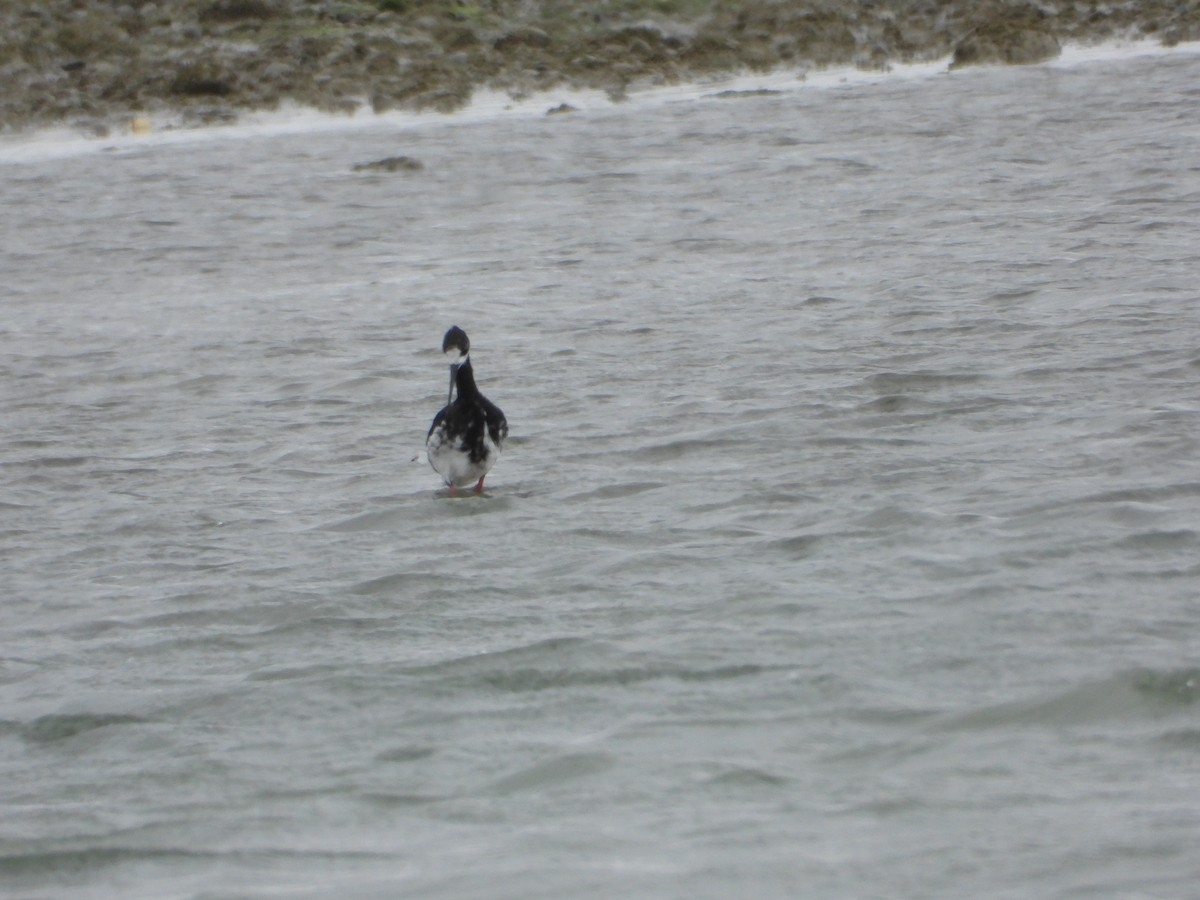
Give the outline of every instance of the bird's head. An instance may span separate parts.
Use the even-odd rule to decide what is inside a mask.
[[[467,333],[457,326],[452,326],[446,333],[443,340],[443,352],[450,365],[450,384],[447,405],[451,403],[459,369],[468,362],[469,340]]]
[[[451,364],[461,364],[466,361],[470,346],[467,334],[457,326],[453,326],[446,333],[443,340],[443,352]]]

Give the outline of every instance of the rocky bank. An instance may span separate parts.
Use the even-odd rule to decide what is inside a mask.
[[[1200,0],[1126,2],[993,0],[816,0],[810,2],[694,0],[445,0],[347,0],[0,0],[0,132],[61,123],[100,132],[144,116],[187,122],[230,120],[242,110],[273,108],[286,101],[333,111],[404,108],[454,110],[468,101],[473,90],[484,86],[522,95],[561,85],[604,89],[617,97],[637,85],[684,81],[723,72],[846,65],[874,68],[953,55],[954,65],[1034,62],[1055,56],[1062,42],[1151,37],[1167,44],[1200,39]]]

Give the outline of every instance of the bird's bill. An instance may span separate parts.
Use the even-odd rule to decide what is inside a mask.
[[[450,377],[447,404],[448,407],[452,403],[457,374],[460,367],[460,363],[450,363]]]

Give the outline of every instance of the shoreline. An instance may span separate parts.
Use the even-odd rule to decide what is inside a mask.
[[[898,65],[884,70],[842,66],[803,71],[782,68],[762,73],[749,72],[722,74],[682,84],[634,88],[618,99],[598,89],[562,87],[518,98],[497,90],[478,91],[466,105],[450,113],[399,109],[377,114],[364,99],[355,110],[331,112],[291,103],[272,110],[250,110],[230,121],[197,124],[169,112],[147,121],[145,128],[122,127],[100,135],[59,122],[0,136],[0,164],[42,161],[93,152],[129,150],[174,143],[325,132],[414,129],[429,125],[479,122],[509,117],[540,118],[564,112],[581,113],[618,109],[626,105],[642,107],[715,98],[789,93],[807,90],[826,90],[898,80],[930,79],[955,74],[952,58]],[[1167,47],[1146,39],[1095,44],[1066,44],[1059,55],[1038,65],[1061,69],[1154,56],[1200,55],[1200,40]]]
[[[846,67],[868,72],[947,59],[950,66],[1039,63],[1058,57],[1063,46],[1144,38],[1167,47],[1200,39],[1200,11],[1162,0],[1108,4],[1069,1],[1035,6],[1018,0],[884,0],[871,4],[834,0],[792,4],[769,0],[615,0],[586,4],[557,0],[182,0],[168,4],[80,6],[70,0],[42,0],[31,5],[0,10],[0,136],[59,125],[100,137],[144,119],[201,125],[235,122],[249,114],[297,106],[336,113],[408,111],[458,112],[486,92],[506,94],[515,102],[565,89],[600,91],[615,101],[652,87],[668,87],[741,72],[814,71]]]

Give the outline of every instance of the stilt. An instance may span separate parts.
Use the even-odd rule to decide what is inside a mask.
[[[507,422],[502,411],[482,394],[476,384],[469,354],[470,342],[464,331],[455,325],[446,332],[441,346],[451,369],[446,404],[435,416],[426,437],[426,451],[429,462],[446,484],[449,497],[457,497],[460,477],[463,490],[470,489],[472,482],[466,480],[473,474],[479,476],[472,489],[476,495],[484,492],[484,476],[494,464],[508,432]]]

